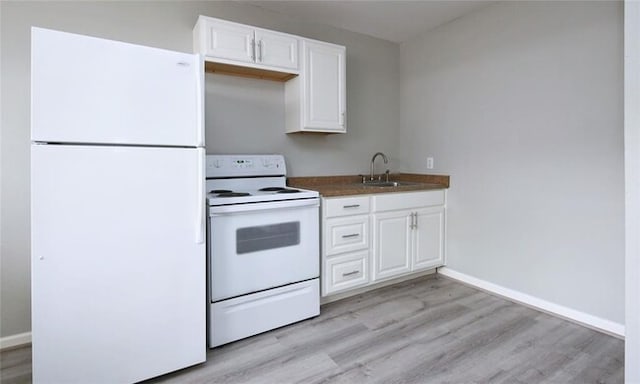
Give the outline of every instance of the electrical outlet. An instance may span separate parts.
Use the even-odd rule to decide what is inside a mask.
[[[427,160],[427,169],[433,169],[434,167],[434,158],[432,157],[428,157]]]

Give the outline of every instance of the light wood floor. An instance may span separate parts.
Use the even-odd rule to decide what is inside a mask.
[[[206,363],[154,379],[147,383],[511,383],[623,383],[624,342],[620,340],[484,293],[444,277],[434,275],[383,288],[322,306],[321,316],[210,350]],[[2,352],[2,383],[30,383],[30,347]]]

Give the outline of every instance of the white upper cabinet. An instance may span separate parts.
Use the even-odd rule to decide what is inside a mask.
[[[309,132],[346,133],[346,50],[344,46],[310,40],[302,40],[302,54],[301,73],[299,77],[291,80],[286,84],[285,100],[287,111],[287,132]]]
[[[194,50],[204,55],[206,61],[239,66],[292,73],[298,73],[298,44],[299,38],[295,36],[204,16],[200,16],[194,30]]]
[[[346,133],[346,48],[342,46],[209,17],[200,16],[193,32],[194,40],[194,51],[203,55],[205,59],[205,71],[229,75],[266,79],[285,82],[285,124],[287,133],[303,132],[322,133]]]
[[[345,48],[331,44],[306,41],[303,44],[306,63],[305,64],[305,103],[304,126],[308,129],[318,129],[341,132],[346,131],[345,122],[346,91],[345,72]]]
[[[198,25],[201,33],[204,31],[204,38],[200,40],[200,47],[196,47],[196,50],[205,55],[207,59],[217,58],[249,63],[254,62],[254,30],[252,27],[234,23],[208,19],[199,22],[194,33],[198,33]]]
[[[256,61],[264,65],[293,69],[298,69],[298,39],[289,35],[277,32],[256,29],[255,34],[256,48]]]
[[[285,86],[285,100],[287,133],[303,132],[347,133],[346,118],[346,63],[345,58],[346,50],[343,46],[312,40],[302,40],[302,58],[300,76],[288,81]]]

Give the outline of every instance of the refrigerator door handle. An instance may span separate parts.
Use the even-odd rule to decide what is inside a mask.
[[[201,147],[205,146],[205,142],[204,133],[205,130],[204,121],[204,55],[196,55],[196,63],[197,63],[195,72],[196,78],[197,106],[196,104],[197,122],[197,134],[196,138],[197,142],[196,146]]]
[[[205,169],[205,148],[197,148],[198,157],[198,163],[197,170],[198,168],[197,195],[197,208],[196,239],[196,243],[200,244],[204,243],[205,229],[205,204],[206,200],[205,191],[205,184],[206,180]]]

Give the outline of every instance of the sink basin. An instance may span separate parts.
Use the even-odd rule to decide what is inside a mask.
[[[388,181],[367,181],[367,182],[360,184],[367,187],[395,187],[409,185],[415,185],[415,183],[408,182]]]

